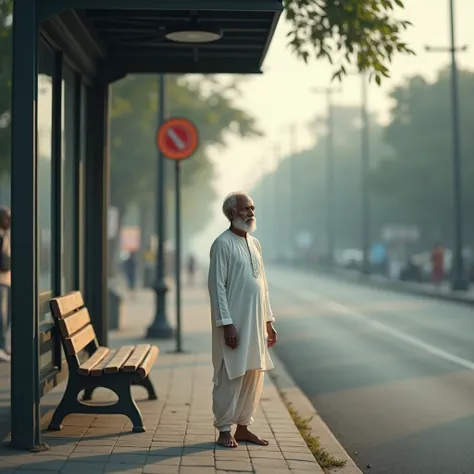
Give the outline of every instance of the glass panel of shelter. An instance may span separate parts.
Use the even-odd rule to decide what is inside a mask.
[[[82,84],[81,77],[63,62],[62,72],[54,70],[58,64],[55,58],[56,52],[44,41],[39,41],[38,70],[37,128],[38,136],[37,158],[38,162],[38,217],[39,261],[39,289],[40,353],[40,367],[41,377],[45,376],[61,364],[61,350],[59,342],[54,335],[54,327],[48,304],[49,299],[58,293],[62,294],[75,289],[82,289],[80,278],[80,271],[82,255],[79,250],[83,228],[83,207],[79,201],[83,200],[82,184],[83,177],[81,171],[85,150],[85,88]],[[55,198],[52,193],[54,175],[53,164],[54,140],[58,138],[56,134],[60,134],[60,155],[61,161],[60,190],[60,203],[52,203]],[[58,241],[61,248],[54,248],[54,208],[62,214],[60,231],[63,237]],[[54,99],[56,86],[61,88],[61,108],[55,107]],[[54,288],[55,276],[55,268],[60,269],[60,288]],[[54,129],[55,111],[61,115],[58,125],[58,131]],[[54,265],[55,258],[60,260],[60,266]],[[52,79],[60,72],[56,80]]]

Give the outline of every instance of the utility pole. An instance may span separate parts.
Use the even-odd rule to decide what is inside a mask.
[[[274,255],[275,261],[278,261],[281,256],[281,239],[282,241],[281,230],[279,227],[281,223],[278,218],[281,213],[279,207],[280,194],[279,192],[278,179],[277,175],[279,170],[280,156],[280,147],[277,145],[274,146],[274,166],[272,178],[272,190],[271,192],[273,213],[272,211],[271,225],[274,245]]]
[[[292,123],[284,127],[284,131],[289,133],[289,145],[287,161],[288,159],[288,181],[285,180],[288,191],[286,202],[286,208],[285,212],[288,217],[288,223],[286,229],[286,247],[292,255],[294,254],[295,236],[295,214],[294,210],[295,200],[295,196],[298,186],[296,182],[295,163],[294,157],[297,152],[297,134],[298,128],[296,124]],[[289,260],[287,263],[291,263]]]
[[[157,243],[155,269],[155,316],[152,324],[148,327],[146,337],[150,339],[166,339],[172,337],[173,331],[167,320],[166,307],[166,294],[168,290],[165,274],[165,250],[166,228],[166,217],[165,213],[166,207],[166,158],[158,147],[157,162],[157,177],[156,200],[156,223]],[[165,121],[165,76],[161,73],[158,77],[158,130]]]
[[[314,88],[312,92],[317,93],[325,94],[327,101],[327,135],[326,139],[327,143],[326,184],[326,221],[327,243],[327,262],[330,268],[334,266],[335,239],[334,230],[334,158],[335,154],[334,145],[334,127],[333,104],[332,100],[333,94],[341,90],[328,87],[326,88]]]
[[[298,188],[295,179],[296,175],[295,170],[295,156],[297,152],[297,127],[295,123],[290,126],[290,139],[289,186],[288,210],[287,215],[289,217],[288,234],[287,240],[290,251],[290,264],[295,265],[295,218],[296,214],[294,211],[295,199],[295,195]]]
[[[367,77],[365,73],[361,73],[361,78],[362,101],[361,112],[362,128],[361,137],[361,228],[361,234],[363,258],[361,273],[367,275],[371,273],[370,266],[370,202],[368,184],[368,176],[370,164],[369,122],[367,108],[368,96],[367,85]]]
[[[265,191],[266,191],[265,180],[266,182],[265,169],[265,156],[259,159],[259,164],[258,168],[261,173],[259,178],[257,181],[257,185],[259,189],[258,196],[255,196],[256,201],[255,205],[256,207],[256,211],[258,226],[261,231],[260,236],[264,239],[268,234],[266,213],[264,209],[268,208],[268,204]]]
[[[455,37],[454,0],[449,0],[450,32],[450,47],[437,47],[425,46],[426,52],[449,52],[451,57],[451,96],[452,118],[453,156],[453,190],[454,212],[454,225],[455,243],[453,265],[454,263],[454,274],[452,278],[451,285],[452,290],[457,291],[464,291],[468,289],[469,283],[464,271],[463,250],[463,224],[462,187],[461,170],[462,164],[460,130],[459,123],[459,105],[458,74],[456,58],[457,51],[467,51],[467,44],[457,49]]]

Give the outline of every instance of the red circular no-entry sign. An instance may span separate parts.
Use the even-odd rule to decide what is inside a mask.
[[[197,149],[199,142],[198,130],[194,123],[187,119],[183,118],[171,118],[163,123],[159,129],[156,136],[157,146],[166,157],[175,160],[181,160],[190,157]]]

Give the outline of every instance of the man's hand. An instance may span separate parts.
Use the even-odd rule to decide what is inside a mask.
[[[233,324],[224,326],[224,338],[226,345],[232,349],[236,349],[239,343],[238,337],[238,333],[236,327]]]
[[[266,327],[268,338],[268,339],[267,343],[269,348],[270,348],[276,344],[277,340],[277,333],[274,327],[272,322],[268,322],[266,323]]]

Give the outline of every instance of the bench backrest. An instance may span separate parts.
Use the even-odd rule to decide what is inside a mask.
[[[50,300],[50,307],[66,356],[70,370],[75,370],[97,350],[99,346],[94,329],[91,323],[89,312],[85,306],[81,292],[75,291],[66,295],[54,298]]]

